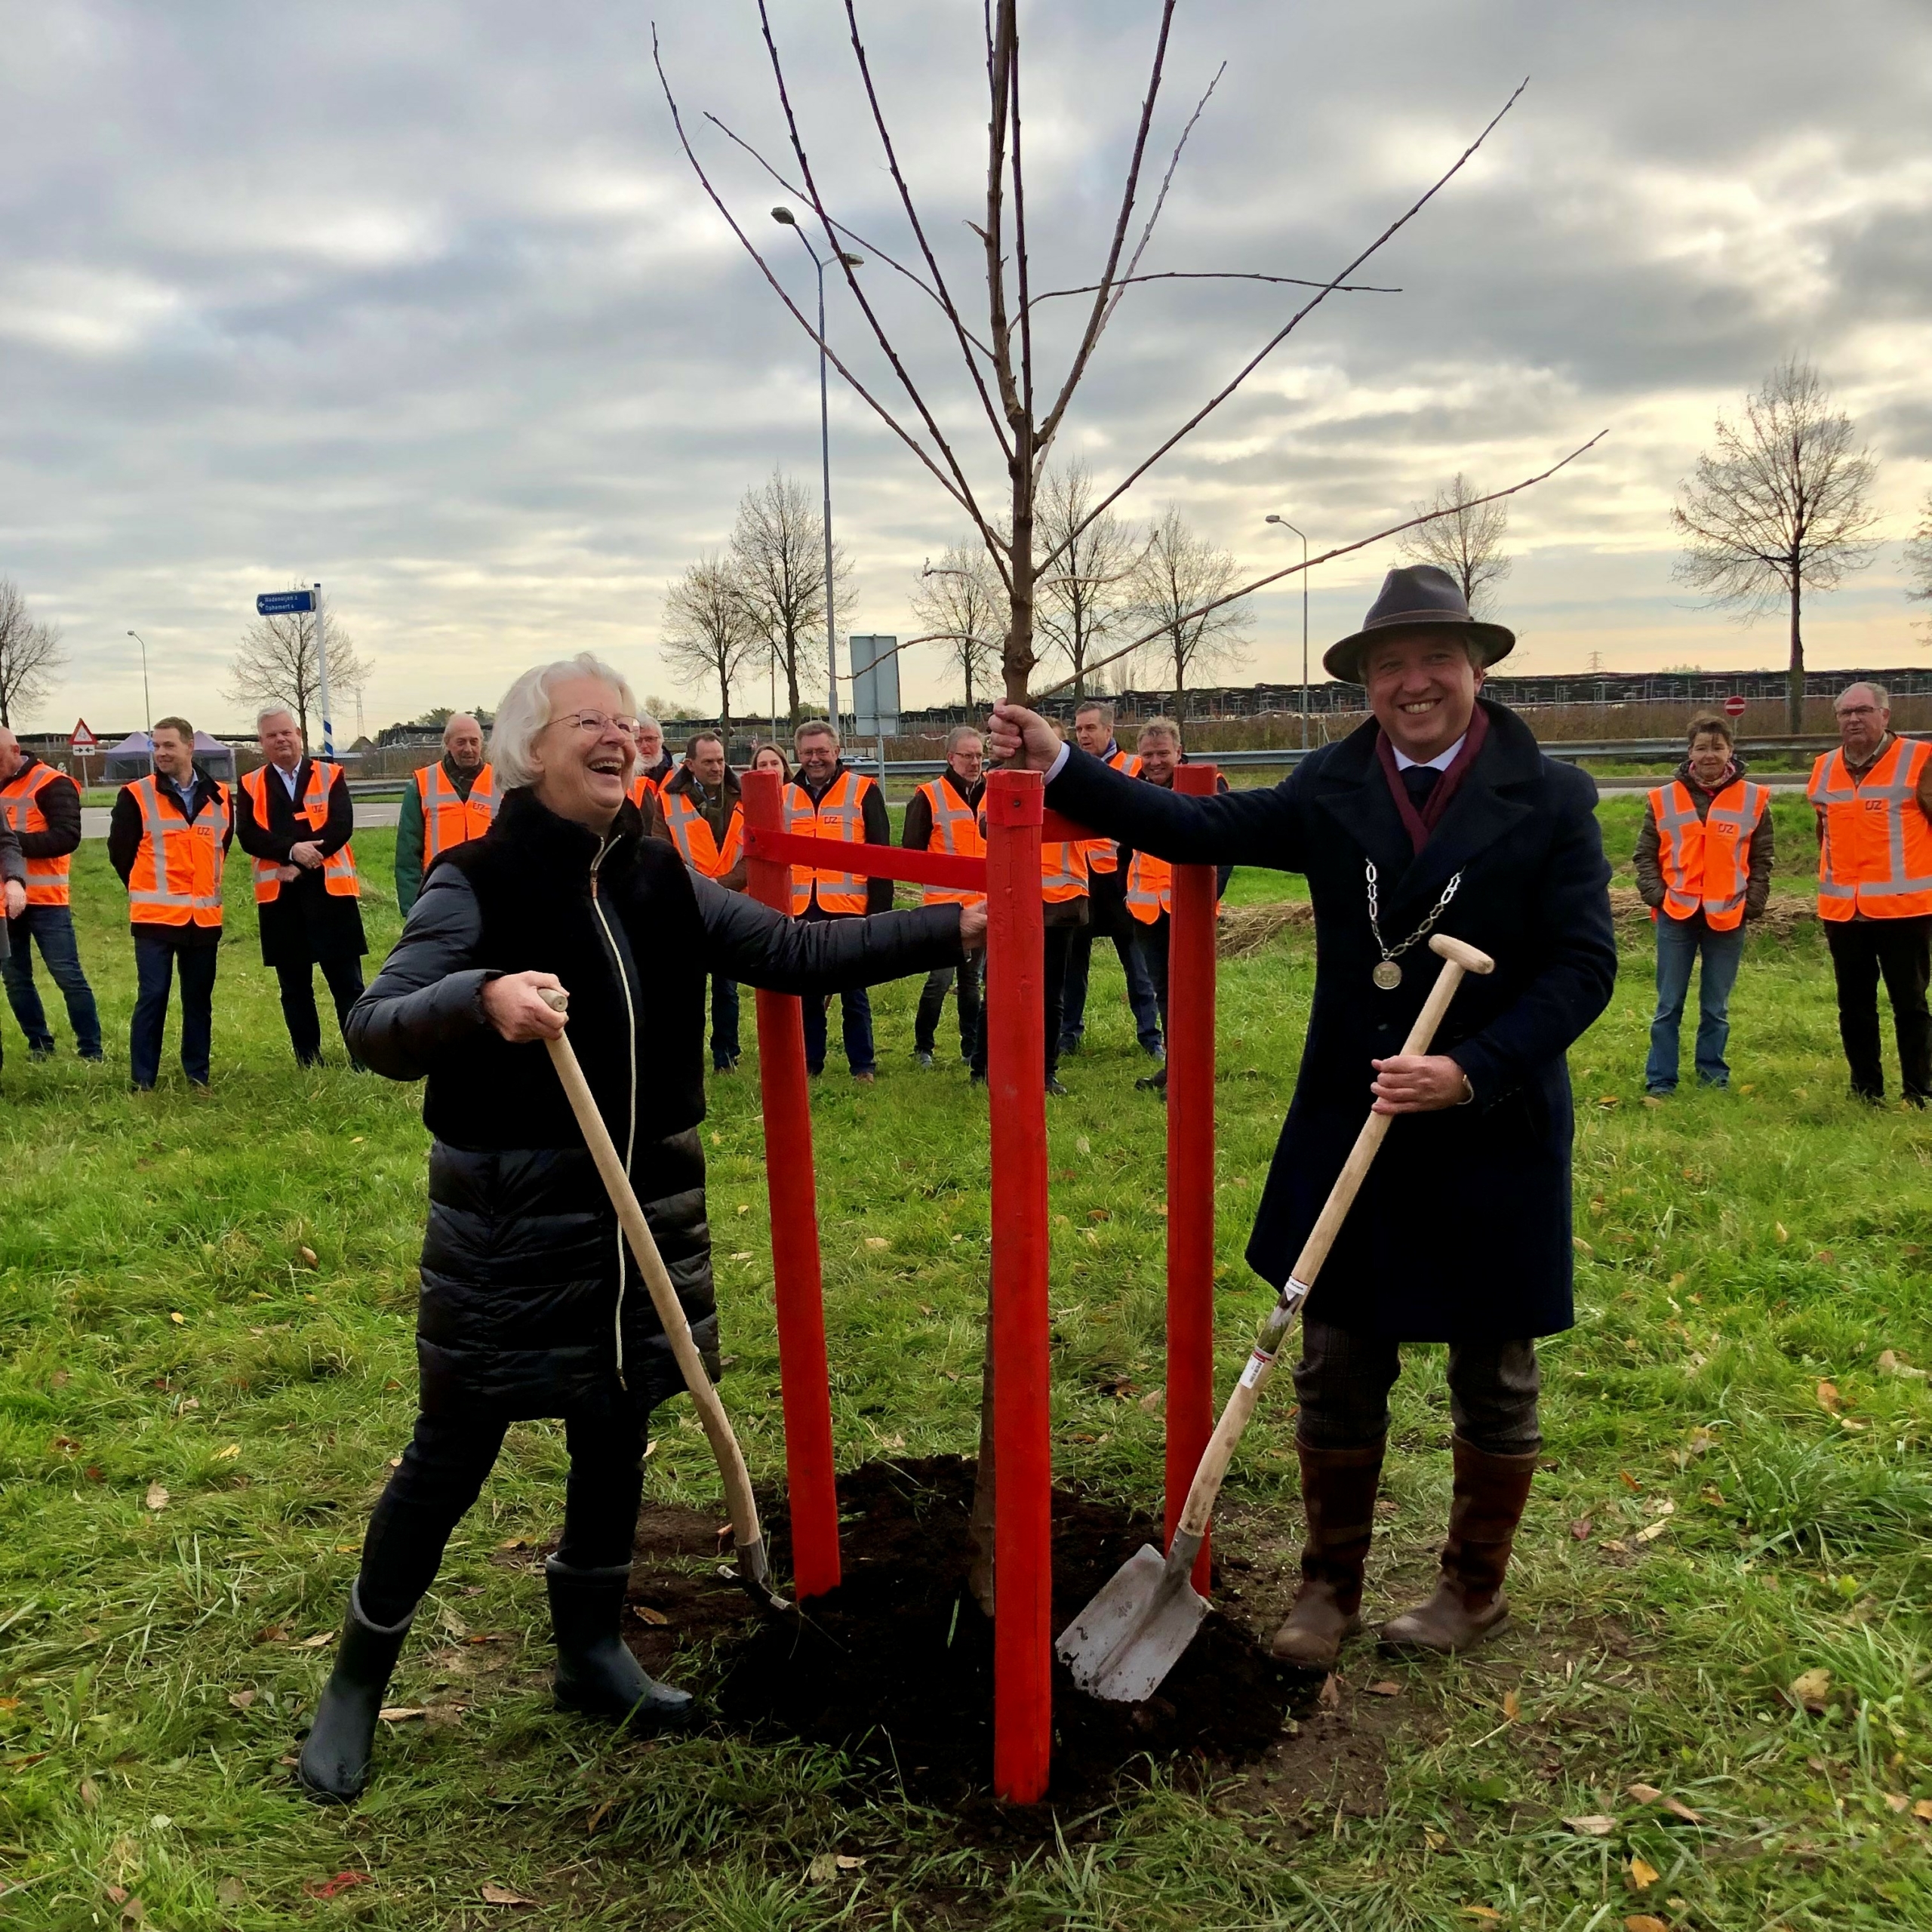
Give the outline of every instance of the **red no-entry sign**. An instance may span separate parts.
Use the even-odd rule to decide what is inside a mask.
[[[1746,701],[1742,695],[1733,694],[1724,700],[1723,709],[1727,716],[1734,718],[1743,715],[1746,708]]]

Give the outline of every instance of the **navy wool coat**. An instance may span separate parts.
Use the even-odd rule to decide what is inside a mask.
[[[1049,789],[1048,803],[1066,816],[1169,860],[1270,867],[1307,875],[1315,916],[1318,961],[1312,1010],[1294,1092],[1247,1251],[1250,1266],[1276,1287],[1284,1283],[1368,1112],[1373,1060],[1398,1053],[1441,962],[1421,943],[1403,955],[1401,986],[1384,992],[1371,979],[1380,956],[1367,920],[1364,861],[1377,867],[1382,934],[1392,946],[1415,929],[1456,873],[1461,884],[1435,928],[1478,946],[1497,961],[1493,975],[1466,977],[1434,1044],[1463,1066],[1475,1097],[1469,1106],[1397,1118],[1318,1280],[1309,1312],[1341,1328],[1407,1342],[1523,1338],[1562,1331],[1573,1321],[1571,1163],[1574,1119],[1565,1052],[1608,1004],[1617,961],[1592,780],[1543,756],[1527,726],[1506,707],[1484,700],[1488,737],[1420,854],[1414,853],[1377,755],[1374,722],[1313,753],[1279,786],[1192,798],[1127,779],[1075,749]]]

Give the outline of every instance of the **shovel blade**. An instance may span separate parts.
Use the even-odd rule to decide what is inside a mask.
[[[1152,1695],[1190,1644],[1210,1605],[1192,1587],[1186,1570],[1173,1574],[1158,1550],[1145,1544],[1062,1632],[1055,1648],[1081,1690],[1104,1700],[1136,1703]]]

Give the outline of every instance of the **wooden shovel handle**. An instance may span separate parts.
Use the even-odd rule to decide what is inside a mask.
[[[1290,1281],[1261,1333],[1197,1468],[1177,1528],[1178,1534],[1198,1539],[1204,1534],[1229,1464],[1273,1369],[1282,1340],[1310,1291],[1395,1116],[1370,1112],[1291,1272]],[[1465,974],[1493,971],[1494,961],[1472,946],[1445,935],[1435,935],[1429,946],[1444,962],[1401,1051],[1409,1056],[1426,1052]]]
[[[719,1467],[737,1546],[748,1551],[759,1545],[762,1537],[749,1475],[739,1444],[691,1333],[691,1329],[626,1171],[567,1036],[546,1041],[554,1066],[625,1233]],[[554,989],[539,995],[557,1011],[566,1011],[568,995]]]

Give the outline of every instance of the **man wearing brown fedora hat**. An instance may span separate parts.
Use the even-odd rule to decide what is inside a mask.
[[[1391,571],[1361,627],[1324,655],[1331,675],[1365,686],[1370,719],[1346,739],[1313,751],[1279,786],[1195,798],[1132,783],[1060,741],[1023,707],[996,706],[989,736],[995,755],[1048,773],[1048,802],[1064,816],[1169,861],[1266,866],[1307,875],[1318,936],[1315,1001],[1293,1099],[1247,1251],[1250,1266],[1278,1290],[1329,1193],[1368,1109],[1403,1116],[1363,1186],[1304,1312],[1297,1428],[1307,1532],[1296,1601],[1273,1645],[1284,1662],[1326,1669],[1355,1630],[1401,1343],[1447,1343],[1454,1498],[1435,1595],[1382,1627],[1386,1644],[1450,1653],[1480,1643],[1508,1614],[1502,1583],[1541,1445],[1535,1340],[1571,1324],[1571,1094],[1564,1054],[1608,1003],[1617,959],[1592,780],[1545,758],[1514,712],[1478,695],[1487,668],[1514,647],[1510,630],[1472,618],[1455,580],[1434,565]],[[1429,1055],[1398,1052],[1431,983],[1425,939],[1448,932],[1491,955],[1495,972],[1465,981]]]

